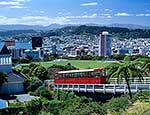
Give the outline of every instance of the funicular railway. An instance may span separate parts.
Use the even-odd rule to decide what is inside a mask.
[[[53,80],[51,85],[53,89],[68,91],[83,92],[91,92],[107,93],[111,93],[115,94],[120,93],[128,93],[128,90],[127,85],[125,81],[125,79],[119,80],[120,81],[119,84],[117,78],[113,78],[109,80],[109,84],[108,82],[108,78],[106,74],[106,71],[102,68],[97,68],[95,69],[90,69],[78,70],[62,71],[58,72],[55,79]],[[139,80],[138,78],[130,79],[130,84],[131,92],[134,93],[141,90],[150,90],[150,78],[148,77],[146,77],[142,79],[144,80]]]

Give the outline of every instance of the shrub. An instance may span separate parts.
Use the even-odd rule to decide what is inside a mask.
[[[21,112],[25,110],[25,107],[20,106],[16,107],[17,106],[13,107],[9,107],[5,109],[0,109],[0,115],[17,115]]]
[[[54,96],[54,92],[49,89],[47,89],[43,86],[40,87],[36,90],[34,94],[38,95],[36,96],[41,96],[47,98],[48,100],[52,100]]]
[[[113,112],[115,111],[118,112],[122,110],[125,110],[130,104],[131,106],[131,103],[128,96],[120,96],[122,97],[113,98],[110,100],[108,100],[110,101],[105,104],[104,105],[104,106],[108,111]]]
[[[21,60],[20,58],[19,63],[30,63],[30,60],[26,58],[22,59]]]
[[[34,91],[38,88],[43,85],[43,82],[37,78],[36,77],[30,78],[32,77],[28,78],[24,81],[25,90],[26,89],[28,91]]]
[[[68,114],[75,115],[105,115],[106,113],[105,109],[102,107],[102,105],[96,102],[90,102],[92,101],[86,98],[87,97],[83,97],[79,98],[81,97],[76,97],[76,98],[66,101],[62,104],[61,108],[62,108],[59,112],[60,115],[70,115]]]
[[[76,97],[76,96],[72,91],[71,93],[59,90],[58,90],[55,95],[55,99],[62,101],[64,101],[72,99]]]
[[[134,100],[137,100],[146,102],[150,102],[150,91],[141,91],[143,92],[136,93],[133,97]]]

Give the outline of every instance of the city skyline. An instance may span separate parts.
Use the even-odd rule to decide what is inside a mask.
[[[54,23],[61,24],[84,24],[88,23],[105,24],[105,25],[114,23],[127,24],[135,24],[147,26],[150,26],[150,21],[149,23],[150,15],[150,7],[149,9],[150,3],[146,0],[131,0],[133,1],[125,0],[73,0],[37,0],[0,0],[0,12],[1,10],[0,19],[0,23],[1,25],[8,24],[17,24],[38,25],[42,25],[46,26]]]

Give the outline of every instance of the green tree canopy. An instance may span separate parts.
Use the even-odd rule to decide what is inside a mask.
[[[0,72],[0,85],[1,87],[3,83],[7,82],[7,78],[8,78],[7,74],[3,72]]]
[[[108,71],[108,75],[110,78],[114,77],[118,78],[118,82],[122,79],[124,78],[127,84],[130,96],[132,98],[130,87],[130,83],[129,83],[130,81],[128,80],[133,79],[136,77],[136,78],[138,77],[141,81],[145,75],[146,76],[147,76],[147,72],[141,68],[141,63],[136,61],[129,61],[129,59],[127,56],[124,61],[121,63],[115,63],[111,64],[107,67]]]

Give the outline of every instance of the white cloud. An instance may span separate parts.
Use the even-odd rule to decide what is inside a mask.
[[[95,6],[99,4],[96,2],[89,2],[91,3],[85,3],[79,5],[81,6]]]
[[[110,9],[105,9],[106,12],[112,12],[112,10]]]
[[[150,14],[145,14],[145,16],[150,16]]]
[[[17,9],[26,8],[24,5],[25,2],[28,2],[32,0],[14,0],[12,1],[2,1],[0,2],[0,6],[2,6],[8,8],[12,8],[15,9],[13,8]]]
[[[149,17],[150,15],[150,14],[146,13],[148,14],[141,13],[143,14],[138,14],[134,15],[137,16],[141,17],[139,16],[143,17],[146,16],[144,17]]]
[[[58,12],[59,15],[64,14],[62,12]]]
[[[35,25],[48,25],[54,23],[63,24],[65,24],[71,21],[65,17],[58,17],[52,18],[45,16],[26,16],[18,18],[11,18],[3,16],[0,16],[0,25],[6,24],[4,25],[9,24],[20,24]]]
[[[64,18],[71,19],[84,19],[97,18],[97,14],[95,13],[94,13],[90,15],[77,16],[67,16]]]
[[[7,6],[12,5],[23,5],[19,2],[14,2],[16,1],[12,2],[7,2],[9,1],[5,2],[7,1],[2,1],[1,3],[0,1],[0,5],[6,6],[5,5]]]
[[[90,15],[85,14],[87,15],[77,16],[60,16],[56,17],[40,16],[26,16],[15,18],[17,17],[10,17],[0,16],[0,25],[7,24],[19,24],[34,25],[42,25],[46,26],[52,24],[52,23],[65,24],[71,24],[75,22],[72,20],[77,19],[84,19],[88,21],[88,20],[93,19],[108,19],[112,17],[113,16],[107,15],[99,15],[96,13],[94,13]]]
[[[132,16],[132,14],[130,14],[123,12],[124,13],[118,13],[114,15],[116,16]]]
[[[19,6],[15,5],[17,6],[10,6],[9,8],[15,9],[19,9],[28,8],[23,6]]]
[[[45,13],[45,11],[38,11],[41,13]]]
[[[108,17],[107,15],[107,18],[111,18],[113,17],[109,15]]]
[[[20,2],[30,2],[32,0],[15,0],[13,1]]]

